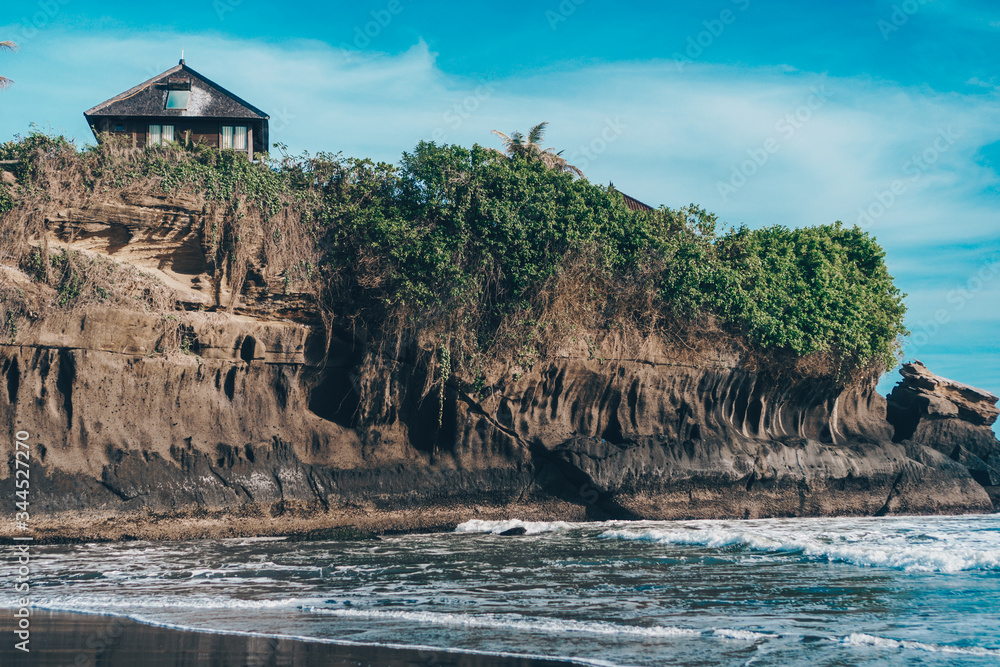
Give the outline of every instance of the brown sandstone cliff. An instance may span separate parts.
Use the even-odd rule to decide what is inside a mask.
[[[894,389],[888,399],[888,417],[895,427],[894,438],[910,447],[931,447],[967,468],[973,478],[984,487],[996,503],[1000,498],[1000,448],[991,427],[996,421],[1000,412],[997,407],[998,397],[986,391],[934,375],[919,360],[903,365],[900,373],[904,379]]]
[[[192,199],[133,197],[116,204],[58,211],[48,218],[49,244],[99,253],[141,267],[171,288],[187,311],[169,315],[93,305],[70,311],[51,308],[52,292],[11,267],[1,268],[4,285],[23,294],[31,321],[0,347],[0,413],[11,435],[24,429],[33,442],[31,508],[38,536],[87,537],[278,534],[352,523],[381,530],[444,526],[470,517],[601,518],[740,517],[991,511],[1000,444],[989,430],[997,398],[909,368],[890,405],[868,385],[845,390],[822,378],[775,373],[750,361],[740,346],[722,337],[671,344],[652,338],[623,356],[610,336],[598,351],[570,344],[521,374],[500,377],[477,389],[460,377],[450,379],[442,395],[427,391],[429,369],[416,341],[403,345],[395,355],[376,354],[363,335],[336,331],[330,343],[304,295],[284,294],[275,277],[253,268],[229,311],[230,283],[212,264],[208,248],[213,212]],[[13,498],[14,453],[0,470],[0,497]],[[13,515],[12,501],[0,513]]]

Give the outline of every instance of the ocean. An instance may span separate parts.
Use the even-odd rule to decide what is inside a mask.
[[[948,517],[832,518],[706,521],[567,523],[467,521],[450,533],[402,535],[355,541],[296,542],[273,538],[161,542],[132,542],[34,546],[31,599],[38,608],[119,615],[161,626],[418,648],[416,665],[435,665],[450,651],[560,658],[591,665],[1000,665],[1000,515]],[[16,607],[12,568],[6,568],[0,587],[0,607]],[[505,536],[498,534],[518,526],[526,534]]]

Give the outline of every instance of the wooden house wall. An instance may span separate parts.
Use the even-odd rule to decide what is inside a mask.
[[[161,118],[146,117],[139,119],[102,119],[97,131],[134,136],[135,146],[145,146],[147,142],[148,126],[152,124],[173,125],[175,141],[183,142],[186,132],[191,131],[191,141],[219,149],[221,143],[221,126],[226,125],[245,125],[253,129],[253,149],[255,154],[266,151],[267,147],[263,145],[261,122],[245,119],[211,119],[167,117]],[[123,132],[115,133],[115,127],[120,124],[124,126]]]

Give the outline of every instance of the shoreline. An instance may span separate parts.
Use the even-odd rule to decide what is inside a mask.
[[[28,654],[15,648],[13,610],[0,608],[0,635],[6,639],[0,647],[0,664],[38,667],[56,667],[84,665],[142,665],[146,667],[170,667],[175,665],[250,666],[261,665],[330,665],[362,667],[562,667],[587,663],[530,656],[492,654],[443,649],[374,645],[328,640],[176,628],[153,625],[122,616],[36,609],[32,613]]]
[[[581,508],[567,504],[546,502],[492,507],[476,506],[456,507],[423,507],[416,511],[350,508],[316,512],[307,508],[294,508],[275,513],[269,508],[254,508],[253,512],[225,510],[180,513],[169,515],[145,512],[125,517],[114,511],[98,511],[33,517],[30,535],[35,545],[141,541],[175,541],[209,539],[283,538],[293,541],[362,540],[395,535],[452,532],[459,524],[471,520],[505,521],[510,520],[583,523],[619,518],[590,516]],[[789,514],[746,516],[731,516],[724,512],[707,514],[679,512],[669,517],[635,520],[725,520],[799,518],[868,517],[876,515],[859,513]],[[960,516],[998,513],[971,509],[967,511],[941,512],[906,512],[891,516]],[[14,537],[24,537],[25,533],[13,531],[14,522],[5,522],[0,529],[0,545],[16,544]]]
[[[540,502],[498,506],[477,505],[456,507],[441,506],[404,510],[353,507],[324,510],[287,503],[279,510],[273,507],[261,506],[173,513],[137,512],[128,516],[116,511],[67,512],[45,515],[33,515],[29,533],[17,532],[13,520],[0,524],[0,544],[13,544],[15,537],[31,536],[34,544],[64,544],[119,541],[159,541],[271,537],[307,541],[334,539],[358,540],[387,535],[450,532],[459,524],[472,519],[494,520],[569,521],[588,521],[585,511],[567,503]]]

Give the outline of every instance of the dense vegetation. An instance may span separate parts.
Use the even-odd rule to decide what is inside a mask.
[[[34,260],[37,279],[61,286],[68,271],[82,272],[69,256],[41,265],[30,239],[41,231],[39,211],[52,204],[81,205],[135,191],[189,192],[224,211],[224,224],[211,230],[215,265],[238,284],[251,264],[283,277],[285,289],[313,292],[327,314],[374,332],[431,331],[439,340],[439,361],[474,367],[482,358],[508,351],[513,359],[531,358],[551,336],[615,329],[647,335],[679,328],[710,327],[742,338],[755,348],[802,356],[820,353],[837,370],[892,366],[904,311],[902,296],[885,268],[883,251],[868,233],[836,223],[817,227],[719,230],[715,217],[696,206],[637,213],[629,210],[618,193],[518,154],[507,158],[487,148],[420,144],[396,165],[326,154],[287,157],[252,164],[233,152],[181,147],[133,149],[109,140],[80,152],[64,139],[37,134],[0,146],[0,160],[15,160],[19,185],[0,191],[0,259],[26,267]],[[66,303],[95,296],[78,278]],[[249,238],[264,238],[263,246],[246,242]]]

